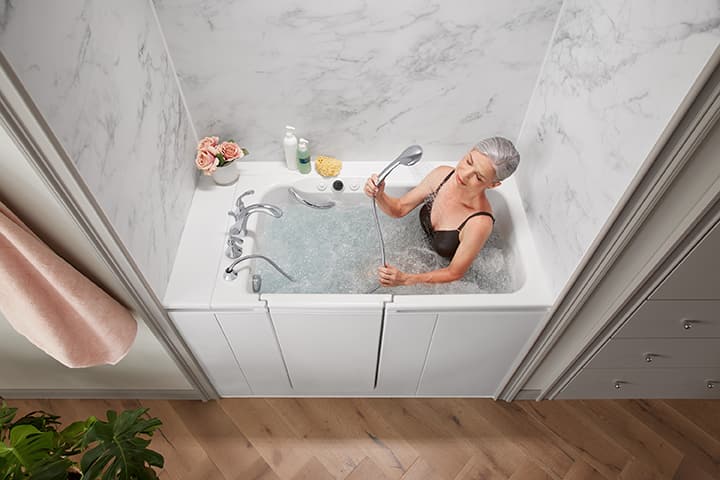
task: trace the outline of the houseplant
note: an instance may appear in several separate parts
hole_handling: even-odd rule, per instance
[[[219,143],[219,137],[212,136],[203,138],[198,145],[195,162],[197,167],[206,175],[211,175],[216,183],[220,185],[228,185],[234,183],[237,179],[239,175],[234,162],[248,154],[247,150],[231,140]]]
[[[14,421],[17,408],[9,408],[4,401],[0,409],[0,479],[7,480],[25,479],[42,480],[56,480],[75,479],[92,480],[101,479],[150,480],[159,478],[152,467],[162,468],[164,460],[160,454],[147,448],[150,442],[147,438],[163,423],[158,418],[145,418],[146,408],[122,411],[119,415],[113,410],[107,410],[107,421],[99,420],[92,416],[85,420],[76,422],[59,431],[59,416],[42,411],[34,411]],[[79,464],[74,460],[82,453]]]

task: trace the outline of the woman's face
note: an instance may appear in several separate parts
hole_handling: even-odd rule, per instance
[[[454,178],[459,187],[478,189],[493,188],[501,184],[496,178],[496,173],[493,165],[490,159],[475,149],[472,149],[461,159],[456,168]]]

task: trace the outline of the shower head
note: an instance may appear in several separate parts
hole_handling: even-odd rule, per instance
[[[417,163],[421,158],[423,151],[421,146],[417,145],[412,145],[404,150],[400,155],[382,170],[378,177],[377,185],[381,185],[393,169],[399,165],[411,166]]]

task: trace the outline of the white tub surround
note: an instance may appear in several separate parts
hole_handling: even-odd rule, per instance
[[[519,0],[509,3],[486,0],[458,0],[451,2],[416,0],[398,2],[353,0],[340,2],[309,0],[296,4],[258,0],[231,3],[223,0],[153,0],[199,133],[210,133],[243,141],[252,138],[251,152],[267,160],[282,160],[281,140],[287,123],[296,127],[298,135],[311,140],[311,151],[335,156],[345,161],[376,160],[387,151],[399,152],[407,145],[421,140],[430,154],[434,146],[451,145],[466,147],[469,142],[499,133],[515,140],[562,4],[560,0]]]
[[[700,0],[685,4],[668,0],[613,1],[565,0],[555,33],[516,144],[523,158],[517,176],[532,231],[551,281],[553,296],[557,296],[591,245],[703,68],[720,43],[720,7],[715,0]]]
[[[511,242],[518,253],[520,287],[512,293],[467,295],[307,294],[258,294],[251,291],[252,260],[236,266],[240,277],[231,283],[223,278],[223,269],[233,261],[223,256],[228,227],[235,221],[227,214],[240,194],[250,189],[256,192],[244,198],[246,205],[260,201],[265,193],[280,186],[325,184],[328,188],[334,179],[322,179],[314,170],[309,176],[288,170],[279,162],[239,162],[240,180],[232,187],[215,186],[210,179],[200,178],[164,301],[177,324],[224,396],[271,395],[398,396],[492,396],[522,350],[528,346],[551,301],[514,181],[510,177],[500,188],[512,226]],[[388,186],[417,184],[437,163],[421,162],[415,166],[396,169],[388,180]],[[344,165],[340,179],[363,179],[381,166],[376,162],[353,162]],[[244,237],[243,256],[257,251],[255,232],[260,215],[252,215],[248,222],[248,235]],[[247,353],[249,347],[237,346],[240,340],[259,343],[255,350],[265,352],[258,357]],[[264,375],[273,379],[260,382]]]

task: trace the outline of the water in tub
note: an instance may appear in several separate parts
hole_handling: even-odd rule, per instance
[[[378,285],[377,269],[380,262],[380,247],[370,203],[365,196],[356,202],[340,203],[328,210],[316,210],[300,204],[286,196],[287,200],[279,205],[285,211],[282,219],[260,218],[258,228],[258,252],[267,255],[295,278],[295,282],[289,281],[264,262],[256,262],[253,270],[262,276],[262,293],[364,293]],[[495,229],[471,267],[461,280],[444,284],[422,284],[389,288],[382,287],[375,293],[413,294],[484,293],[510,293],[513,289],[505,241]],[[417,209],[403,218],[393,219],[380,212],[380,220],[386,247],[387,262],[408,273],[423,272],[445,267],[450,262],[432,250],[419,222]]]

